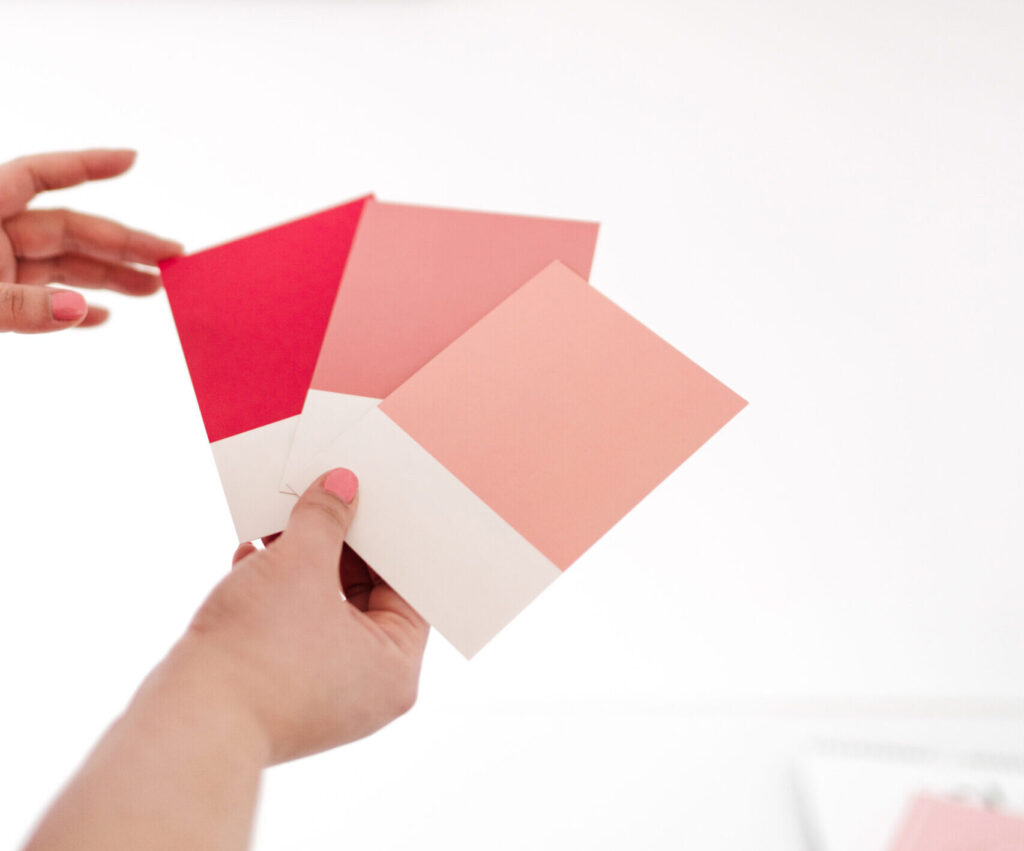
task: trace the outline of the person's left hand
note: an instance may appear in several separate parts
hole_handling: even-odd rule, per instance
[[[113,221],[64,209],[26,210],[27,205],[37,193],[124,174],[133,164],[136,152],[129,150],[89,150],[77,152],[42,154],[20,158],[0,165],[0,330],[33,333],[100,324],[109,316],[106,309],[88,305],[80,293],[46,287],[52,283],[85,288],[102,288],[130,295],[147,295],[160,289],[159,275],[139,269],[136,265],[150,266],[182,252],[181,244],[128,228]]]

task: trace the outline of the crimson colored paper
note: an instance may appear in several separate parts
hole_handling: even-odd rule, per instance
[[[278,486],[297,418],[302,409],[324,333],[362,211],[368,199],[364,198],[198,253],[170,260],[160,266],[164,283],[200,409],[240,540],[248,540],[281,528],[266,528],[294,502],[280,495]]]

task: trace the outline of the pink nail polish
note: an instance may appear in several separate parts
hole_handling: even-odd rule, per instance
[[[51,294],[50,298],[52,317],[58,321],[73,321],[81,318],[87,313],[87,306],[85,300],[79,293],[67,291],[58,291]]]
[[[344,503],[349,504],[353,501],[358,489],[358,479],[352,471],[344,468],[339,468],[330,472],[323,484],[325,490],[340,498]]]

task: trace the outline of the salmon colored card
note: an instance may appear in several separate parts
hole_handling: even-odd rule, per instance
[[[475,653],[531,600],[745,405],[744,400],[595,290],[580,276],[556,261],[522,286],[350,427],[313,461],[298,486],[304,487],[322,470],[345,465],[360,477],[360,506],[346,541],[467,657]]]
[[[282,480],[282,491],[299,492],[296,484],[315,454],[501,301],[554,260],[560,260],[583,277],[589,276],[598,230],[594,223],[384,203],[370,200],[363,213],[339,294],[334,306]]]
[[[1024,851],[1024,818],[1001,813],[954,801],[921,795],[913,801],[890,851]]]
[[[189,256],[168,260],[160,268],[201,413],[239,539],[249,540],[280,530],[294,500],[280,494],[279,481],[356,229],[366,202],[364,198]]]

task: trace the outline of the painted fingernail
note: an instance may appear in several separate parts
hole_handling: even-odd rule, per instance
[[[87,313],[87,306],[85,300],[79,293],[68,291],[59,291],[51,294],[50,300],[52,316],[56,321],[73,321],[81,318]]]
[[[358,479],[352,471],[344,468],[338,468],[329,473],[324,482],[324,489],[338,497],[346,504],[350,504],[355,497],[358,487]]]

